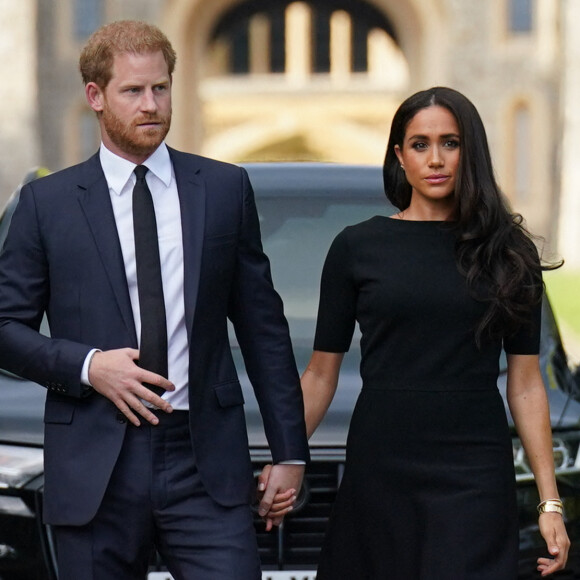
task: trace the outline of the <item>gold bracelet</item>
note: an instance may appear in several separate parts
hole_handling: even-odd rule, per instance
[[[563,502],[559,499],[547,499],[538,504],[537,508],[539,515],[547,512],[551,512],[558,513],[563,516]]]

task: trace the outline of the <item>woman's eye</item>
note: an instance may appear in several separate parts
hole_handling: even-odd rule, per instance
[[[458,148],[460,145],[459,141],[455,139],[450,139],[445,142],[445,147],[453,149]]]
[[[422,150],[427,148],[427,144],[423,142],[416,142],[412,144],[412,148],[416,150]]]

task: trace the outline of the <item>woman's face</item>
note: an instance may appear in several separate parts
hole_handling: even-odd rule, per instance
[[[453,114],[444,107],[434,105],[417,112],[407,126],[402,145],[395,145],[395,152],[405,172],[407,180],[412,188],[411,206],[428,206],[442,210],[452,211],[454,204],[453,196],[460,157],[460,136],[457,122]]]

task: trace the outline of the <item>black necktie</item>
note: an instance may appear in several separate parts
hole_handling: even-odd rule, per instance
[[[145,179],[148,168],[140,165],[135,168],[136,182],[133,191],[133,212],[135,247],[136,268],[141,324],[141,334],[139,364],[142,368],[152,371],[165,377],[168,375],[166,317],[162,281],[156,219],[152,196]],[[145,383],[147,387],[160,394],[165,390]]]

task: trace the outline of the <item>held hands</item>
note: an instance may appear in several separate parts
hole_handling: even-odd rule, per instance
[[[539,525],[540,531],[547,545],[550,558],[538,558],[538,564],[537,569],[541,572],[541,576],[544,577],[564,568],[566,564],[570,542],[567,534],[562,516],[558,513],[550,512],[544,512],[539,517]]]
[[[159,375],[141,368],[135,362],[139,356],[139,351],[131,348],[124,348],[112,350],[95,352],[89,366],[89,380],[94,390],[112,401],[134,426],[139,426],[140,422],[136,413],[153,425],[158,424],[158,418],[141,401],[146,401],[165,412],[170,413],[172,409],[169,403],[143,385],[144,382],[158,386],[168,391],[172,391],[176,388],[171,382]]]
[[[278,464],[276,465],[266,465],[258,479],[258,495],[260,499],[259,514],[266,523],[266,531],[270,531],[273,527],[281,524],[285,515],[291,510],[299,492],[304,474],[305,465],[297,464]]]

